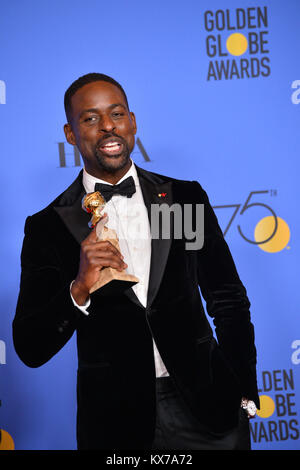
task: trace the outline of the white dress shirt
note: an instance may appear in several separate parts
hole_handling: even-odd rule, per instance
[[[142,192],[134,163],[132,162],[131,166],[127,173],[118,181],[118,184],[131,175],[135,181],[136,191],[130,199],[120,195],[113,195],[111,199],[106,203],[104,210],[108,217],[107,227],[116,231],[119,241],[120,251],[124,258],[124,262],[128,265],[126,272],[135,276],[139,279],[139,283],[132,287],[141,304],[146,308],[149,278],[151,254],[151,235],[147,209],[144,203]],[[87,193],[94,192],[95,183],[111,184],[106,181],[98,179],[89,174],[83,168],[83,184],[84,188]],[[154,356],[155,362],[156,376],[160,377],[169,375],[153,340]],[[84,314],[88,315],[89,313],[87,309],[91,302],[89,298],[84,306],[79,306],[71,296],[75,306],[79,308]]]

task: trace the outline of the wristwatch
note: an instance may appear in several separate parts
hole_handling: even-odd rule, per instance
[[[242,408],[247,412],[248,416],[248,418],[252,418],[256,415],[257,409],[256,405],[255,405],[254,401],[246,399],[247,398],[242,398],[241,405]]]

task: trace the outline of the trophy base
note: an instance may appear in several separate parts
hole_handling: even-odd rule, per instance
[[[139,282],[139,279],[136,277],[127,273],[118,271],[112,268],[108,267],[101,270],[98,281],[92,286],[90,290],[90,294],[100,289],[101,295],[109,295],[118,294],[130,288]]]

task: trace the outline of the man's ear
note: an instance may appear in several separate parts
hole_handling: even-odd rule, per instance
[[[137,130],[136,120],[135,116],[133,112],[130,112],[130,115],[133,127],[134,127],[134,134],[136,134]]]
[[[76,145],[76,141],[75,136],[73,132],[70,124],[68,123],[64,125],[64,131],[66,138],[67,142],[72,145]]]

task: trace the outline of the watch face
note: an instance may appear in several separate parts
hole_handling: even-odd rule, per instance
[[[255,403],[253,401],[249,401],[247,406],[247,410],[250,416],[255,416],[257,409]]]

